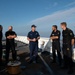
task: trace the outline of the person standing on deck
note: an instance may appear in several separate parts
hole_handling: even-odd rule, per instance
[[[31,31],[29,33],[28,32],[27,39],[29,42],[30,55],[30,63],[34,62],[35,64],[37,61],[38,49],[38,40],[40,39],[40,35],[39,34],[36,30],[36,26],[34,25],[31,26]]]
[[[16,55],[15,46],[15,41],[14,40],[17,36],[17,34],[13,31],[13,27],[11,26],[9,26],[8,30],[5,34],[6,38],[6,63],[10,62],[9,61],[9,58],[10,48],[12,52],[13,61],[17,60],[16,59]]]
[[[72,74],[73,72],[73,67],[72,54],[72,50],[73,52],[72,47],[74,44],[74,34],[72,30],[68,28],[67,27],[67,23],[66,22],[62,22],[61,25],[62,30],[63,29],[62,33],[63,39],[63,47],[62,52],[63,50],[64,63],[64,67],[62,68],[67,69],[69,69],[68,74]]]
[[[57,52],[59,64],[60,67],[61,65],[61,58],[62,60],[61,55],[60,50],[61,52],[60,43],[60,32],[61,31],[57,30],[57,25],[53,25],[52,28],[53,31],[52,32],[50,36],[50,38],[52,41],[52,51],[53,59],[52,63],[56,63],[56,50]]]
[[[3,35],[2,30],[3,28],[1,24],[0,26],[0,65],[2,65],[2,39]]]
[[[75,36],[74,38],[74,49],[75,47]]]

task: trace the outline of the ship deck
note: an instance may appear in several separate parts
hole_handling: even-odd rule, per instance
[[[41,54],[40,53],[39,51],[38,56],[38,63],[34,64],[35,63],[30,64],[28,63],[29,59],[29,50],[28,45],[19,41],[17,41],[17,47],[16,48],[17,52],[17,56],[21,57],[20,58],[20,60],[19,60],[21,63],[20,68],[21,66],[21,70],[22,70],[20,74],[17,75],[68,75],[67,72],[67,70],[64,70],[59,67],[58,64],[54,63],[56,64],[52,64],[51,61],[52,61],[51,56],[49,52],[46,52],[46,51]],[[9,75],[7,72],[6,68],[3,64],[3,66],[0,66],[0,67],[4,69],[3,71],[0,71],[0,75]],[[75,75],[75,72],[72,74],[70,75]],[[75,69],[75,63],[74,65],[74,71]]]

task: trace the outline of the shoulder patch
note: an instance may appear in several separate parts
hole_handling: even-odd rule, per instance
[[[59,31],[58,34],[60,34]]]
[[[69,34],[72,35],[72,33]]]

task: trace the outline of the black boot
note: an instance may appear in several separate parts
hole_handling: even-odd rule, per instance
[[[70,68],[68,72],[68,74],[73,74],[74,70],[73,72],[73,68]]]
[[[54,60],[50,63],[56,63],[56,60]]]

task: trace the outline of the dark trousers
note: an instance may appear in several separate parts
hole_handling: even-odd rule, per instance
[[[29,44],[30,52],[30,59],[36,61],[37,60],[38,50],[38,44],[36,43],[31,43]]]
[[[72,55],[72,48],[71,44],[63,44],[63,50],[64,62],[64,66],[70,68],[68,69],[72,69],[73,68],[73,64]]]
[[[16,58],[16,52],[15,47],[15,43],[11,42],[9,43],[7,43],[6,46],[6,62],[10,61],[9,60],[9,56],[10,50],[11,48],[12,53],[12,57],[15,62]]]
[[[60,46],[60,42],[53,42],[52,45],[52,50],[53,60],[56,61],[56,51],[57,49],[57,54],[59,63],[61,64],[61,58],[62,60],[61,55],[60,50],[61,52]]]
[[[2,60],[2,42],[0,42],[0,63]]]
[[[73,63],[72,58],[71,58],[66,55],[64,55],[64,67],[66,67],[70,69],[74,68],[73,67]]]

